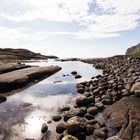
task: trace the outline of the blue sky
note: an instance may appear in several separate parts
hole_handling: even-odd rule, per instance
[[[37,52],[48,55],[56,55],[60,57],[104,57],[111,56],[119,54],[124,54],[127,48],[137,44],[140,42],[140,0],[133,0],[133,2],[130,0],[50,0],[0,0],[0,47],[5,48],[25,48]]]

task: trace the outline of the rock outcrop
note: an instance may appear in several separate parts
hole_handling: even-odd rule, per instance
[[[34,81],[35,80],[37,80],[48,77],[49,76],[62,69],[60,68],[62,67],[54,66],[49,66],[45,67],[34,67],[28,68],[17,70],[11,72],[5,73],[0,75],[0,92],[10,91],[15,89],[20,88]]]
[[[135,46],[133,46],[127,49],[126,54],[127,55],[129,55],[140,56],[140,43]]]
[[[20,69],[22,69],[26,68],[31,67],[31,66],[19,63],[15,62],[11,63],[8,63],[0,62],[0,74],[1,74],[12,71]]]
[[[140,137],[140,107],[139,109],[140,102],[140,98],[132,97],[124,97],[124,98],[112,105],[107,107],[104,112],[103,117],[104,121],[105,119],[105,124],[108,130],[108,136],[110,137],[116,135],[117,133],[119,137],[123,140],[138,140]]]

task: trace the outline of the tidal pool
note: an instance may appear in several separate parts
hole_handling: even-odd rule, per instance
[[[27,138],[31,138],[37,140],[44,139],[42,138],[46,137],[41,134],[41,127],[43,123],[47,123],[50,119],[51,121],[51,116],[57,114],[58,110],[62,107],[66,105],[70,105],[71,106],[74,102],[74,97],[77,95],[76,84],[83,81],[88,81],[92,79],[90,78],[99,74],[103,74],[101,70],[97,70],[91,65],[78,61],[69,61],[63,62],[52,60],[47,60],[49,61],[29,62],[25,62],[28,64],[35,66],[43,66],[56,65],[62,67],[62,70],[51,76],[28,88],[22,91],[8,97],[6,102],[0,104],[0,140],[23,140]],[[47,134],[48,140],[54,140],[56,139],[55,134],[55,125],[58,124],[53,122],[50,124],[48,124],[49,128],[48,135]],[[72,71],[76,71],[83,77],[79,79],[75,79],[73,75],[71,73]]]

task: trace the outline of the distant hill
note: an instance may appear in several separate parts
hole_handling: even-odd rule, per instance
[[[1,48],[0,49],[0,60],[25,60],[38,59],[42,59],[55,58],[59,58],[55,56],[51,56],[53,55],[49,56],[41,55],[40,53],[36,53],[26,49],[18,49],[4,48],[5,49]]]
[[[140,56],[140,43],[135,46],[133,46],[127,49],[126,54],[127,55]]]

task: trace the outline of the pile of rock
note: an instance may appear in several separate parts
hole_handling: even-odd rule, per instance
[[[77,89],[78,93],[83,94],[76,97],[76,104],[73,108],[66,110],[64,109],[62,114],[64,123],[59,123],[56,128],[56,132],[60,135],[57,139],[68,140],[71,138],[73,140],[85,140],[87,136],[91,135],[95,139],[99,139],[104,140],[111,137],[118,140],[122,138],[130,139],[135,136],[130,136],[131,132],[135,132],[136,131],[140,132],[138,126],[139,124],[138,117],[133,117],[129,119],[131,123],[135,120],[135,125],[137,126],[129,127],[133,131],[127,130],[127,129],[123,131],[120,127],[120,125],[116,125],[114,129],[114,133],[110,133],[113,131],[107,126],[110,126],[111,114],[115,113],[114,117],[116,121],[120,124],[122,116],[125,116],[122,111],[118,111],[116,114],[115,107],[117,109],[124,110],[123,106],[125,106],[122,102],[126,103],[128,101],[131,105],[129,107],[129,112],[132,112],[132,107],[135,100],[138,102],[140,95],[140,57],[124,56],[114,56],[114,57],[96,60],[86,60],[86,62],[93,63],[94,66],[103,69],[103,75],[99,75],[94,78],[90,81],[77,84]],[[108,107],[113,107],[108,114],[103,112],[109,111]],[[140,112],[135,106],[135,113],[140,114]],[[137,132],[135,138],[139,137]],[[115,135],[119,133],[119,138]],[[123,120],[127,118],[123,117]],[[120,103],[122,106],[119,106]],[[103,116],[103,114],[107,116]],[[78,73],[73,73],[76,74]]]

